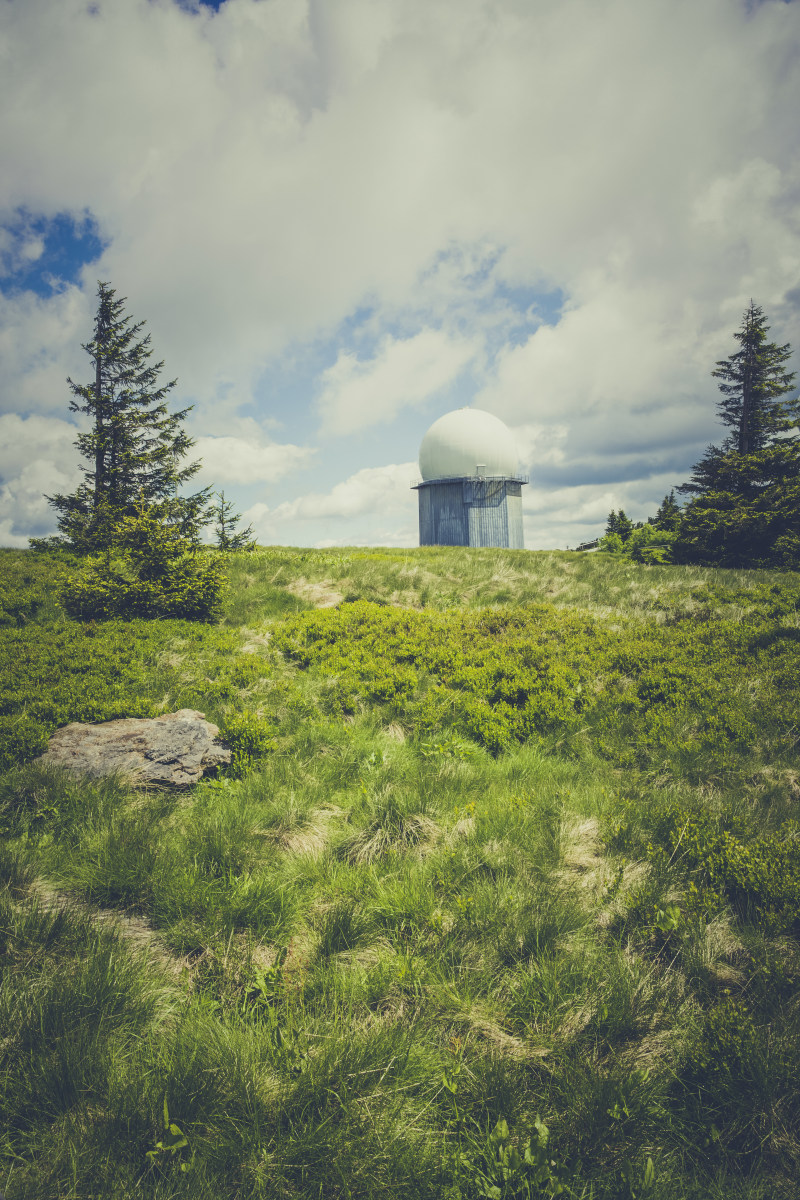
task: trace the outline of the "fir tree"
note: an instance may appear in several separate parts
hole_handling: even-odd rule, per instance
[[[677,489],[684,494],[702,495],[711,490],[729,490],[732,481],[729,454],[747,455],[761,452],[777,437],[797,424],[800,408],[797,399],[787,401],[782,398],[793,389],[794,372],[787,372],[783,365],[791,356],[790,344],[779,346],[766,340],[769,329],[762,309],[752,302],[744,314],[741,329],[732,336],[740,343],[740,349],[726,359],[718,361],[712,376],[718,379],[722,398],[718,403],[719,419],[732,430],[721,447],[710,446],[693,471],[692,479]]]
[[[233,512],[233,503],[225,500],[224,492],[219,492],[218,497],[218,502],[213,511],[215,526],[216,544],[219,549],[225,551],[244,549],[252,549],[255,544],[252,537],[253,531],[250,525],[245,529],[240,531],[236,529],[237,523],[241,520],[241,516]]]
[[[749,567],[800,569],[800,438],[783,436],[759,452],[745,456],[731,452],[726,461],[725,484],[693,499],[683,511],[673,550],[675,561],[730,568]]]
[[[789,397],[795,376],[783,367],[791,352],[789,344],[781,346],[765,342],[768,328],[761,309],[751,302],[739,333],[734,334],[742,348],[727,360],[718,363],[713,375],[721,380],[720,418],[732,431],[720,447],[711,446],[694,469],[692,480],[678,489],[694,497],[682,511],[673,551],[675,561],[725,567],[800,567],[800,401]]]
[[[73,394],[69,410],[90,416],[93,424],[89,432],[78,434],[75,444],[89,464],[82,468],[85,478],[73,494],[46,497],[58,512],[58,527],[66,544],[77,550],[91,552],[108,546],[117,523],[143,505],[155,508],[190,541],[197,543],[199,530],[209,519],[207,509],[210,487],[188,497],[177,496],[178,488],[198,472],[200,462],[179,466],[193,443],[181,426],[190,408],[170,414],[164,400],[177,381],[173,380],[159,388],[154,386],[164,361],[148,366],[150,334],[138,341],[136,336],[146,321],[130,325],[132,317],[123,315],[125,299],[116,299],[110,284],[98,282],[98,305],[92,341],[82,345],[94,364],[93,382],[83,385],[67,380]]]
[[[605,531],[606,535],[613,534],[617,534],[620,538],[623,544],[627,541],[634,527],[633,523],[621,508],[618,512],[612,510],[609,514]]]
[[[649,519],[648,524],[659,530],[670,532],[676,531],[680,523],[681,509],[675,499],[674,490],[671,490],[669,494],[665,496],[654,517]]]

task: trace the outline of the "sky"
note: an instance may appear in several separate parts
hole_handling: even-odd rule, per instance
[[[612,508],[643,521],[725,432],[718,419],[714,364],[737,350],[734,335],[751,298],[765,310],[771,339],[795,348],[789,368],[800,370],[800,8],[798,0],[223,0],[0,0],[0,545],[25,547],[29,537],[56,532],[55,513],[44,496],[72,491],[82,479],[67,377],[86,384],[98,281],[108,282],[150,339],[173,409],[193,406],[184,423],[202,467],[194,482],[224,492],[264,544],[415,546],[419,444],[434,419],[461,405],[486,409],[510,425],[519,447],[527,548],[568,548],[600,535]]]

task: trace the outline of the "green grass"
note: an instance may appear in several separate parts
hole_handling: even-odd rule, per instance
[[[309,606],[302,598],[304,585],[342,595],[348,601],[359,599],[420,609],[483,608],[493,605],[551,603],[557,607],[577,608],[603,614],[648,614],[665,619],[677,613],[694,613],[722,605],[738,612],[749,608],[752,593],[765,585],[797,585],[795,572],[712,570],[690,567],[656,566],[643,569],[633,562],[611,556],[558,551],[546,552],[430,547],[408,550],[342,548],[322,551],[275,547],[260,548],[251,554],[231,556],[230,577],[232,588],[225,619],[240,625],[258,621],[263,611],[280,616]]]
[[[741,1198],[795,1197],[800,1168],[800,945],[797,576],[628,565],[595,555],[425,549],[420,551],[263,549],[231,556],[225,614],[216,627],[166,621],[84,626],[66,620],[56,601],[55,562],[36,554],[4,551],[4,772],[0,783],[0,1191],[18,1197],[456,1197]],[[197,707],[218,723],[234,749],[232,770],[183,794],[135,793],[121,779],[79,782],[34,761],[50,732],[64,722],[170,710]],[[91,919],[100,910],[119,913],[117,925]],[[48,908],[43,894],[82,901]],[[339,607],[312,609],[338,593]]]

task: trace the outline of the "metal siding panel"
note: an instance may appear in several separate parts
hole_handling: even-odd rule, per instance
[[[507,546],[507,516],[504,496],[497,503],[497,497],[493,496],[488,503],[473,504],[469,509],[470,546],[500,548]]]
[[[461,481],[451,482],[419,487],[420,545],[469,545],[467,518],[467,511],[463,502],[463,490]]]
[[[433,538],[432,513],[430,499],[430,489],[424,488],[418,488],[419,535],[419,542],[420,546],[435,544]]]
[[[501,548],[524,548],[521,495],[521,485],[515,481],[461,479],[427,483],[418,486],[420,545],[456,545]]]
[[[521,489],[518,488],[517,495],[509,494],[507,500],[508,522],[508,544],[509,548],[524,549],[524,532],[522,508]]]

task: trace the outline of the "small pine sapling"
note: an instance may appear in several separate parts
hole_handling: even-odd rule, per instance
[[[233,512],[233,504],[225,499],[224,492],[217,493],[218,502],[213,511],[214,527],[217,548],[223,551],[229,551],[245,549],[250,550],[254,549],[256,543],[252,536],[253,532],[251,524],[245,530],[237,530],[236,526],[241,519],[240,515]]]

